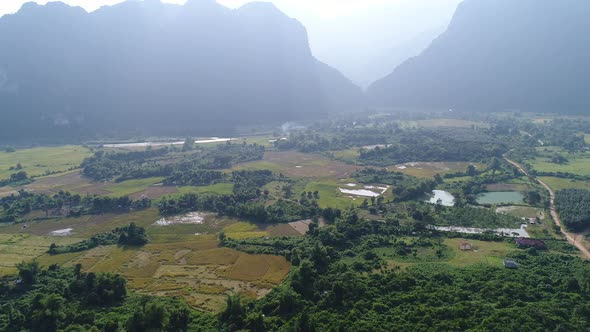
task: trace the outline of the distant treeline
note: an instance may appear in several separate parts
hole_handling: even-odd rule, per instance
[[[114,179],[119,182],[126,180],[153,177],[165,177],[164,183],[168,185],[209,185],[224,179],[224,173],[214,170],[230,168],[237,163],[262,159],[264,155],[264,147],[256,144],[236,144],[229,142],[209,149],[194,151],[179,152],[166,147],[159,149],[148,148],[144,151],[126,152],[107,152],[100,150],[82,162],[83,174],[95,180],[105,181]]]
[[[131,209],[141,210],[151,206],[151,201],[146,198],[138,200],[133,200],[126,196],[121,197],[93,196],[83,196],[62,191],[54,195],[39,194],[31,193],[21,190],[18,194],[14,194],[0,198],[0,222],[11,222],[33,211],[44,211],[47,218],[54,215],[63,216],[77,216],[89,214],[95,214],[119,212],[127,212]]]
[[[447,129],[440,128],[435,130],[421,128],[423,129],[407,130],[396,137],[396,141],[386,147],[370,149],[362,149],[360,153],[360,160],[366,163],[374,165],[389,165],[409,162],[424,161],[436,162],[441,161],[472,161],[477,162],[494,157],[499,157],[508,150],[506,145],[491,135],[482,130],[453,128]]]

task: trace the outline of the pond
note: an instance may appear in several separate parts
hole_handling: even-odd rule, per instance
[[[446,206],[454,206],[455,202],[455,200],[454,196],[450,193],[445,191],[439,190],[433,190],[432,195],[433,193],[433,197],[428,201],[433,204],[438,204],[439,200],[440,200],[441,205]]]
[[[516,192],[489,192],[478,195],[477,202],[479,204],[502,204],[500,203],[509,204],[520,204],[524,202],[524,196],[520,192]]]
[[[154,225],[161,226],[167,226],[177,224],[202,224],[207,216],[206,213],[195,212],[191,212],[183,215],[163,218],[155,222]]]
[[[389,186],[382,187],[380,186],[364,186],[364,189],[349,189],[339,188],[341,193],[346,194],[357,196],[370,197],[378,197],[384,194],[389,188]],[[356,186],[356,184],[348,183],[347,186],[352,187]]]
[[[526,230],[527,224],[523,224],[519,229],[502,228],[494,229],[474,228],[470,227],[452,226],[430,226],[431,229],[435,229],[439,231],[450,232],[454,232],[470,234],[481,234],[487,232],[492,232],[500,236],[515,237],[530,238],[530,236]]]

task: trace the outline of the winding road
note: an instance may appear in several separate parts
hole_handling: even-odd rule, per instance
[[[550,209],[551,215],[555,223],[560,229],[561,233],[563,234],[569,243],[570,243],[580,250],[580,252],[584,255],[586,259],[590,259],[590,251],[581,243],[576,241],[574,236],[566,230],[562,224],[559,216],[556,210],[555,201],[555,192],[545,183],[541,180],[535,177],[530,175],[521,165],[516,162],[511,160],[504,155],[504,159],[511,164],[517,168],[524,174],[530,178],[533,179],[543,186],[550,194]]]

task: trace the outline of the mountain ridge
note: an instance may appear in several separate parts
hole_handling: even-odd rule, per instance
[[[580,112],[590,105],[590,98],[584,91],[583,86],[589,83],[590,65],[586,59],[590,54],[590,48],[575,37],[590,27],[585,17],[590,13],[590,4],[579,1],[568,2],[568,6],[562,6],[558,1],[544,0],[539,1],[527,0],[516,1],[467,0],[460,4],[447,30],[420,55],[406,61],[386,77],[372,84],[367,93],[371,106],[386,107],[491,110],[520,109],[524,110]]]
[[[0,43],[12,51],[0,53],[0,107],[8,120],[0,128],[0,137],[5,140],[26,136],[22,132],[26,126],[36,128],[32,138],[52,137],[75,138],[115,135],[191,134],[229,132],[239,125],[296,120],[342,110],[360,108],[363,92],[342,75],[335,75],[312,55],[305,26],[281,12],[273,4],[253,3],[234,10],[222,6],[213,1],[189,1],[184,6],[165,4],[156,0],[145,2],[125,2],[111,6],[104,6],[90,13],[79,7],[72,7],[62,3],[26,4],[17,13],[0,17]]]

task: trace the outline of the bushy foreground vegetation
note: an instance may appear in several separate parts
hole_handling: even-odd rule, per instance
[[[441,263],[447,259],[448,251],[431,235],[418,236],[408,243],[407,234],[416,232],[390,223],[360,221],[355,214],[348,214],[333,226],[313,230],[305,240],[269,240],[231,241],[227,244],[250,251],[273,251],[291,253],[290,258],[295,267],[288,282],[276,289],[265,298],[247,306],[233,298],[223,316],[226,330],[271,331],[293,330],[308,331],[425,331],[474,330],[491,331],[538,330],[581,331],[589,328],[590,264],[576,258],[532,251],[514,251],[511,257],[521,265],[515,270],[482,264],[457,269]],[[431,261],[401,269],[391,269],[387,262],[391,259],[412,262]]]
[[[35,211],[44,211],[45,217],[56,216],[63,216],[72,217],[89,214],[99,214],[115,212],[121,213],[127,212],[131,209],[139,210],[147,208],[151,206],[151,200],[144,198],[137,200],[132,200],[128,196],[118,197],[110,197],[94,195],[89,195],[83,196],[62,191],[54,195],[38,194],[30,193],[21,189],[18,194],[12,194],[8,196],[0,198],[0,222],[10,222],[15,221],[29,213]]]
[[[54,265],[45,270],[40,268],[37,262],[19,264],[20,277],[16,283],[14,277],[6,277],[0,280],[0,303],[3,309],[0,313],[0,330],[8,332],[13,331],[41,331],[45,332],[64,331],[187,331],[214,331],[216,323],[213,316],[196,312],[177,298],[156,298],[129,293],[126,287],[126,280],[118,274],[88,273],[81,272],[81,265],[67,269]]]

